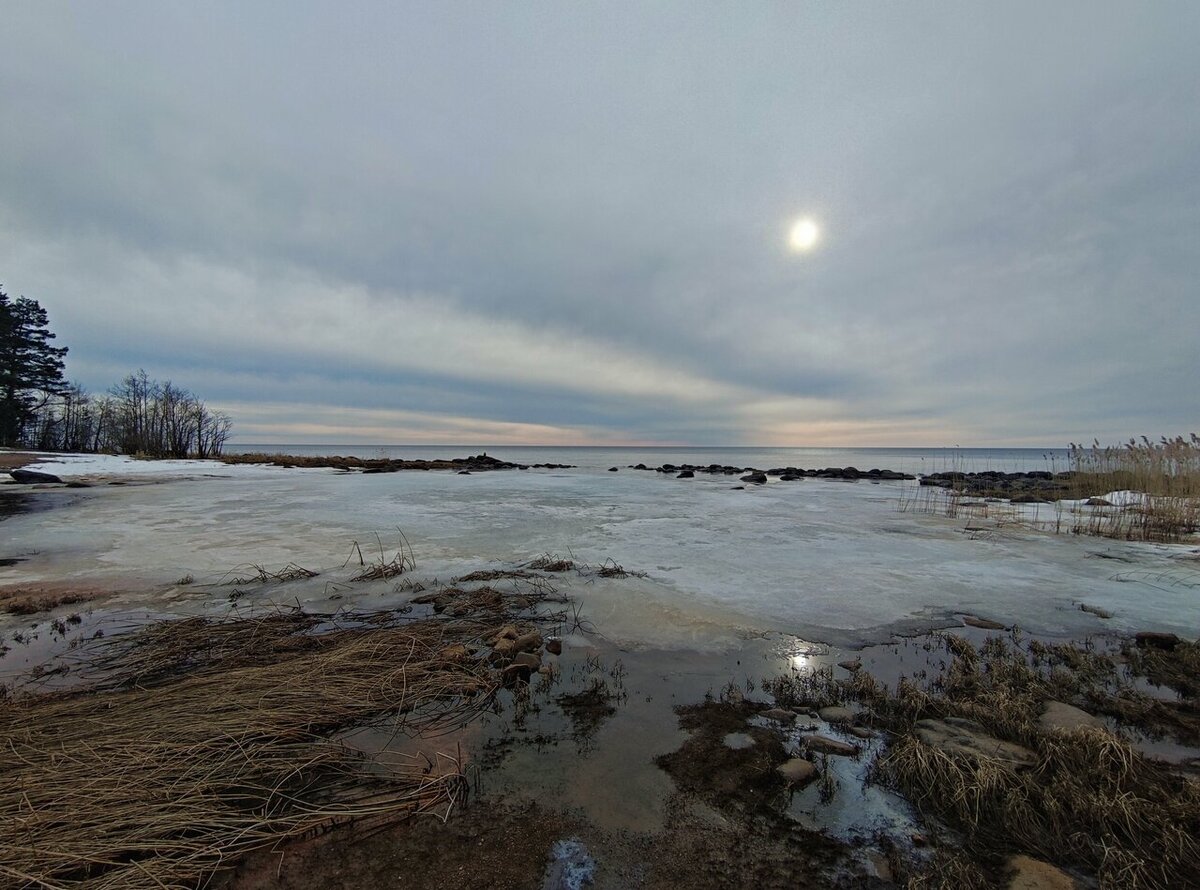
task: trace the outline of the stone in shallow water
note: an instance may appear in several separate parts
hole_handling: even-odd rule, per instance
[[[1013,770],[1031,766],[1036,760],[1035,754],[1029,749],[1017,744],[1001,740],[990,735],[977,723],[961,718],[950,717],[943,719],[921,719],[915,725],[916,736],[922,742],[947,754],[993,760]]]
[[[858,747],[851,744],[822,735],[815,734],[803,736],[802,741],[810,750],[831,755],[848,756],[855,756],[859,751]]]
[[[1086,727],[1105,728],[1103,720],[1069,704],[1057,701],[1048,701],[1045,710],[1039,719],[1039,724],[1042,729],[1049,731],[1071,731]]]
[[[818,769],[813,763],[803,758],[793,758],[776,767],[776,771],[782,776],[789,785],[794,786],[803,785],[815,778],[818,774]]]
[[[790,722],[795,720],[796,716],[795,712],[786,709],[778,708],[772,708],[761,713],[761,717],[771,720],[782,722]]]
[[[726,735],[723,740],[725,746],[735,750],[739,750],[751,747],[755,744],[754,738],[745,733],[734,732]]]
[[[967,615],[962,618],[964,624],[974,627],[987,630],[1005,630],[1007,626],[993,620],[971,615]]]
[[[853,720],[854,714],[850,709],[839,706],[829,706],[819,709],[818,714],[821,719],[832,724],[848,723]]]

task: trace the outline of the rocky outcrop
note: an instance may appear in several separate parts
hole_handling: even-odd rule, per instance
[[[1034,765],[1036,758],[1034,752],[1023,746],[999,739],[991,735],[979,724],[963,718],[948,717],[944,719],[922,719],[915,723],[915,735],[921,742],[949,755],[992,760],[1011,770],[1018,770]]]
[[[18,483],[31,484],[63,483],[62,479],[55,475],[42,472],[23,469],[13,469],[8,471],[9,475]]]

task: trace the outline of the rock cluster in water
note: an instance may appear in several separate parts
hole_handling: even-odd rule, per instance
[[[778,477],[780,481],[797,481],[804,478],[817,478],[849,481],[914,480],[913,475],[891,470],[872,469],[864,472],[854,467],[814,469],[802,469],[795,467],[772,468],[764,471],[756,468],[714,464],[706,465],[676,465],[668,463],[654,468],[640,463],[629,467],[631,469],[677,475],[676,478],[691,478],[700,473],[712,475],[739,476],[740,481],[762,484],[766,483],[769,477]]]
[[[1015,472],[987,471],[968,473],[952,471],[933,473],[921,476],[920,484],[958,490],[967,494],[980,497],[1001,497],[1017,503],[1047,502],[1069,496],[1071,480],[1077,475],[1069,471],[1054,473],[1043,471]]]

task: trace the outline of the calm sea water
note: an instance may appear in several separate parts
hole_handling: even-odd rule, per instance
[[[246,443],[226,446],[229,453],[281,453],[311,456],[350,456],[362,458],[431,459],[465,457],[483,452],[500,459],[526,464],[545,463],[568,464],[587,470],[603,471],[612,466],[624,467],[641,463],[654,467],[665,463],[706,465],[713,463],[765,469],[790,466],[808,469],[854,466],[863,471],[876,468],[919,474],[956,470],[967,472],[990,470],[1013,472],[1040,470],[1056,471],[1068,469],[1067,450],[1051,448],[860,448],[656,447],[637,446],[621,447],[478,445],[357,445]]]

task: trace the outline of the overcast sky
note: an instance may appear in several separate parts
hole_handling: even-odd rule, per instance
[[[1196,431],[1200,418],[1200,3],[363,3],[0,2],[0,283],[9,294],[39,298],[69,355],[68,374],[97,392],[137,367],[184,385],[233,416],[239,442],[1046,445]],[[807,215],[822,231],[812,251],[789,250],[789,224]]]

